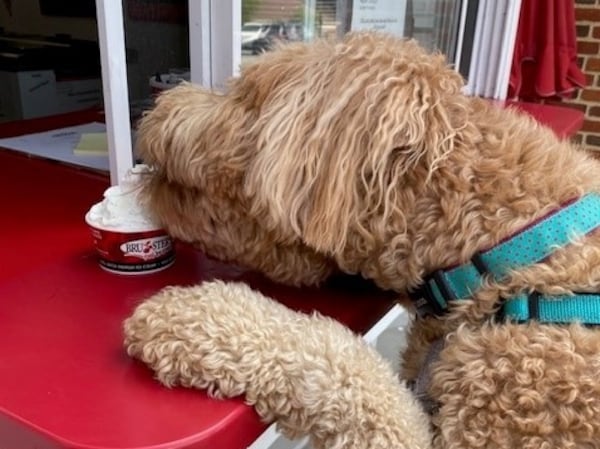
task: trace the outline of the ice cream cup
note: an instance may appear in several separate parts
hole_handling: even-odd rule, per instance
[[[108,271],[121,274],[143,274],[155,272],[166,268],[173,264],[175,258],[173,241],[163,228],[157,225],[140,196],[144,176],[151,174],[151,170],[147,165],[139,164],[128,170],[118,185],[114,185],[105,190],[103,200],[92,206],[84,218],[90,228],[95,248],[99,258],[99,263],[102,268]]]
[[[110,272],[127,275],[135,275],[153,273],[167,268],[175,262],[175,253],[172,239],[163,229],[157,228],[138,229],[136,230],[102,227],[90,220],[88,212],[85,218],[91,232],[100,267],[105,270]]]

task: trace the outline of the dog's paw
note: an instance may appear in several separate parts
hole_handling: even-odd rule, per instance
[[[243,312],[239,296],[249,295],[253,292],[243,285],[218,282],[210,282],[198,287],[167,287],[138,306],[132,315],[124,321],[125,346],[129,355],[142,361],[154,371],[158,380],[168,386],[179,385],[207,390],[210,395],[218,397],[232,397],[244,394],[246,383],[243,364],[245,359],[237,342],[236,316]]]

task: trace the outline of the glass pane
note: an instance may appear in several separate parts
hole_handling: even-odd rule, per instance
[[[123,0],[129,95],[132,122],[135,123],[143,111],[152,105],[153,94],[172,87],[183,80],[190,80],[189,65],[188,0]]]
[[[453,61],[456,55],[462,0],[242,0],[242,64],[247,64],[263,51],[269,51],[277,41],[310,40],[314,38],[331,38],[338,37],[351,30],[374,29],[416,39],[425,47],[431,50],[438,50],[446,54],[449,60]]]
[[[48,122],[57,128],[103,120],[103,92],[95,0],[0,0],[0,80],[7,88],[0,90],[0,122],[19,121],[35,118],[45,121],[48,116],[56,117]],[[155,92],[172,87],[183,79],[189,79],[188,0],[122,0],[127,64],[127,77],[131,119],[134,125],[144,110],[151,106]],[[99,150],[75,152],[75,148],[60,152],[60,159],[71,163],[109,170],[108,157],[105,150],[98,154]],[[59,158],[59,153],[42,145],[32,149],[30,145],[25,151],[51,158]],[[75,146],[79,141],[70,140],[63,145]],[[95,126],[90,133],[100,134],[101,129]]]
[[[102,98],[102,89],[100,77],[100,59],[97,41],[97,30],[95,22],[95,4],[93,0],[64,0],[60,2],[49,0],[0,1],[0,81],[4,88],[0,90],[0,122],[15,121],[52,116],[81,110],[100,105]]]

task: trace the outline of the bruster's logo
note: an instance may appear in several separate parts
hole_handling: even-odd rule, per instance
[[[123,252],[124,256],[133,257],[137,257],[143,260],[155,259],[172,251],[172,243],[170,238],[166,236],[162,236],[160,237],[146,238],[127,242],[120,245],[120,250]]]

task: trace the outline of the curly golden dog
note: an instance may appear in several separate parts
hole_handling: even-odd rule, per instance
[[[239,285],[209,284],[199,287],[166,289],[140,306],[125,325],[128,352],[153,366],[162,381],[206,388],[225,396],[244,394],[266,420],[276,419],[289,434],[310,433],[318,447],[341,448],[595,448],[600,446],[600,295],[600,253],[599,215],[600,163],[524,115],[460,93],[464,82],[440,55],[429,55],[415,43],[376,34],[352,34],[340,42],[290,45],[263,56],[258,63],[244,70],[222,97],[187,85],[163,95],[140,127],[140,151],[157,170],[147,190],[151,205],[173,235],[196,244],[214,256],[245,263],[281,281],[298,284],[319,282],[335,270],[357,273],[399,293],[412,292],[419,315],[412,324],[401,380],[420,385],[432,406],[427,417],[402,383],[395,384],[383,363],[357,339],[324,318],[299,316]]]

